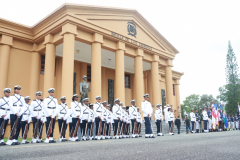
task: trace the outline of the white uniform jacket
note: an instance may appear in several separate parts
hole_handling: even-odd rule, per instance
[[[128,117],[127,123],[130,124],[131,122],[131,116],[129,114]]]
[[[204,110],[202,113],[203,117],[203,120],[208,120],[208,116],[207,111]]]
[[[89,107],[87,105],[83,104],[82,108],[83,112],[82,121],[90,119],[89,118]]]
[[[168,121],[174,121],[174,119],[173,112],[169,112],[168,117]]]
[[[140,112],[137,112],[137,122],[142,123],[142,119],[141,114]]]
[[[162,109],[161,108],[159,109],[157,108],[155,112],[155,122],[157,122],[157,120],[162,120],[163,118],[162,113]]]
[[[55,118],[57,114],[57,107],[58,103],[56,98],[49,96],[48,98],[47,96],[44,100],[44,108],[45,108],[44,112],[46,117],[50,117],[48,116],[52,115],[52,118]]]
[[[89,117],[88,122],[95,122],[95,120],[94,111],[91,109],[89,109]]]
[[[93,106],[94,114],[94,115],[96,119],[99,115],[102,119],[102,115],[103,105],[100,103],[96,102]]]
[[[124,121],[125,113],[125,112],[122,108],[121,110],[121,120]]]
[[[22,112],[21,110],[25,105],[24,97],[20,96],[22,95],[15,94],[11,96],[10,96],[12,101],[11,105],[12,104],[11,108],[12,107],[10,114],[14,114],[18,113],[19,116],[21,116]]]
[[[79,118],[77,117],[78,115],[80,120],[81,119],[83,115],[83,111],[81,103],[80,103],[76,101],[72,102],[71,102],[70,106],[71,105],[72,114],[72,118]]]
[[[66,123],[69,124],[67,123],[72,123],[72,109],[68,109],[67,115],[67,119]]]
[[[111,111],[107,110],[107,117],[106,115],[107,119],[107,123],[113,123],[113,115]]]
[[[192,121],[196,122],[196,118],[195,113],[191,112],[190,115],[191,121]]]
[[[107,113],[108,115],[107,111],[108,111],[104,106],[102,109],[102,121],[106,121],[104,120],[107,119]]]
[[[41,118],[44,111],[43,112],[44,106],[44,104],[42,100],[36,100],[38,99],[34,100],[33,100],[30,105],[31,115],[33,117],[37,117],[35,116],[39,117],[36,119],[40,119]]]
[[[150,102],[149,102],[145,100],[146,101],[141,102],[141,106],[143,114],[144,117],[148,117],[148,113],[149,114],[151,118],[153,111],[153,110]]]
[[[21,121],[24,121],[28,120],[28,124],[29,123],[31,122],[32,112],[30,108],[30,105],[25,103],[25,104],[22,110],[23,112],[22,113],[22,117]]]
[[[58,117],[58,119],[62,119],[62,117],[64,121],[65,120],[67,119],[67,115],[68,109],[67,103],[62,103],[58,105],[57,113]]]
[[[0,100],[0,117],[2,118],[3,115],[5,115],[4,119],[6,119],[4,120],[10,119],[10,114],[12,110],[13,113],[12,102],[11,97],[2,97]]]
[[[132,105],[133,106],[129,107],[129,114],[131,119],[133,119],[137,117],[137,108],[136,107]]]
[[[118,120],[116,119],[121,118],[121,107],[117,104],[115,105],[114,105],[112,109],[113,115],[113,119]]]
[[[46,117],[44,112],[43,110],[41,117],[42,124],[43,123],[47,122],[46,121]]]

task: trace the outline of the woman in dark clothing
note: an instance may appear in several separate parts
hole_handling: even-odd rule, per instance
[[[175,121],[175,125],[176,125],[178,130],[178,134],[180,134],[180,130],[181,122],[180,115],[178,115],[178,117]]]

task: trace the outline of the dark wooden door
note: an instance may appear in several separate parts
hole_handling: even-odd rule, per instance
[[[111,111],[114,104],[114,80],[108,79],[108,104],[111,104]]]

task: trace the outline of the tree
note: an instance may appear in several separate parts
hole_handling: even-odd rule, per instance
[[[181,104],[182,113],[182,117],[185,117],[184,113],[185,114],[189,114],[191,111],[191,109],[195,109],[199,107],[199,104],[200,96],[195,94],[193,94],[191,95],[185,98],[187,99],[183,101],[183,104]]]

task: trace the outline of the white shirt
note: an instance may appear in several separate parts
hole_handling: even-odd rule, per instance
[[[93,110],[89,108],[89,117],[88,122],[95,122],[94,110],[93,112]]]
[[[138,122],[142,123],[142,119],[141,114],[140,112],[137,112],[137,122]]]
[[[83,112],[82,120],[88,120],[89,118],[89,107],[87,105],[83,104],[82,108]]]
[[[67,119],[66,123],[69,124],[67,123],[72,123],[72,109],[68,109],[67,115]]]
[[[58,119],[62,119],[62,117],[65,121],[67,119],[68,113],[67,115],[68,109],[67,103],[62,103],[58,105],[57,113],[58,111],[57,116],[58,114]]]
[[[127,123],[130,124],[131,122],[131,116],[129,114],[128,117]]]
[[[10,97],[2,97],[0,100],[0,117],[2,118],[3,115],[5,115],[4,119],[6,120],[10,118],[10,114],[12,110],[13,113],[12,101]]]
[[[155,112],[155,122],[158,120],[162,120],[162,109],[161,108],[159,109],[157,108]]]
[[[33,100],[30,105],[31,115],[32,117],[36,117],[37,116],[39,120],[41,118],[43,113],[44,105],[43,101],[39,100],[35,99],[37,100]]]
[[[203,120],[208,120],[208,116],[207,111],[204,110],[202,113],[203,117]]]
[[[32,112],[29,105],[25,103],[25,104],[22,111],[24,111],[22,113],[22,117],[21,121],[26,121],[27,119],[29,124],[31,121],[32,113],[30,112]]]
[[[168,117],[168,121],[174,121],[174,119],[173,112],[169,112]]]
[[[117,120],[119,116],[120,119],[121,115],[121,110],[122,108],[117,104],[115,105],[114,105],[112,109],[113,113],[113,119]]]
[[[93,106],[93,107],[95,118],[99,116],[102,117],[102,111],[103,105],[100,103],[96,102]]]
[[[113,123],[113,115],[111,111],[107,110],[107,117],[106,115],[107,119],[107,123]]]
[[[78,115],[80,120],[81,119],[83,115],[83,111],[81,103],[80,103],[76,101],[72,102],[71,102],[70,106],[71,105],[72,114],[72,118],[79,118],[77,117]]]
[[[15,94],[11,96],[13,111],[12,109],[10,114],[14,114],[18,113],[19,116],[21,116],[21,112],[22,114],[21,110],[25,105],[24,97],[22,97],[22,96],[18,94]]]
[[[141,101],[141,106],[143,114],[144,117],[148,117],[148,114],[150,114],[150,118],[153,112],[153,110],[151,104],[151,103],[146,100],[142,102]]]
[[[125,112],[122,108],[121,113],[121,120],[124,121],[125,113]]]
[[[106,121],[104,120],[107,119],[107,110],[104,106],[102,109],[102,117],[103,115],[102,121]]]
[[[50,117],[48,116],[52,115],[52,119],[53,117],[54,119],[57,114],[57,107],[58,103],[56,98],[49,96],[48,98],[47,96],[44,100],[44,109],[45,107],[44,112],[46,117]]]
[[[47,122],[46,121],[46,117],[43,109],[41,117],[42,124],[43,123]]]
[[[197,122],[196,121],[195,113],[191,112],[190,115],[191,121]]]
[[[137,108],[136,107],[132,105],[133,106],[129,107],[129,114],[131,119],[132,119],[136,118],[137,114]]]

